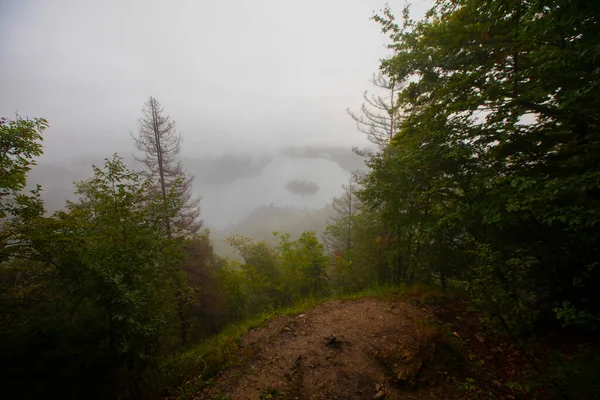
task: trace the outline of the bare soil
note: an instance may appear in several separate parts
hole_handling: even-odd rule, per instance
[[[239,366],[225,370],[216,378],[214,383],[197,394],[197,399],[388,399],[438,399],[455,398],[455,388],[447,383],[449,364],[437,320],[432,310],[426,307],[422,308],[399,300],[365,298],[352,301],[332,301],[321,305],[306,313],[291,317],[279,317],[271,321],[266,327],[252,330],[242,338],[238,356]]]

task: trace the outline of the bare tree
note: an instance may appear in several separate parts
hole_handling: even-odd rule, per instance
[[[182,137],[175,129],[175,122],[171,120],[169,116],[164,114],[164,109],[155,97],[150,96],[144,104],[142,111],[142,116],[138,121],[138,136],[131,135],[134,140],[136,148],[143,153],[142,158],[135,158],[148,168],[148,174],[157,178],[157,186],[151,189],[162,196],[166,204],[167,196],[174,191],[180,202],[179,212],[174,217],[165,219],[165,228],[168,236],[178,235],[191,236],[197,234],[203,224],[198,219],[200,212],[200,198],[194,196],[192,190],[192,184],[194,176],[186,174],[178,157],[181,149]],[[180,320],[181,340],[184,347],[187,343],[188,331],[188,324],[185,318],[185,301],[183,292],[177,290],[178,315]]]
[[[364,102],[359,113],[355,113],[348,109],[347,112],[356,123],[359,131],[365,134],[370,142],[376,145],[381,149],[387,147],[393,137],[397,132],[400,121],[400,116],[398,112],[397,101],[397,93],[403,88],[396,80],[387,78],[381,74],[373,75],[372,82],[378,89],[379,94],[369,94],[366,90],[363,96]],[[355,153],[364,156],[368,156],[373,153],[368,149],[352,148]]]
[[[142,111],[142,116],[138,121],[139,128],[137,136],[131,135],[134,140],[136,148],[142,152],[143,156],[136,159],[144,164],[148,169],[148,173],[157,178],[157,186],[153,189],[162,195],[165,201],[169,192],[175,190],[182,206],[176,217],[165,219],[165,225],[168,235],[179,234],[188,236],[195,234],[200,230],[202,223],[198,220],[200,213],[200,198],[194,196],[192,189],[193,176],[185,173],[179,155],[181,149],[182,137],[175,129],[175,122],[171,120],[169,116],[164,114],[164,109],[155,97],[150,96],[144,104]]]

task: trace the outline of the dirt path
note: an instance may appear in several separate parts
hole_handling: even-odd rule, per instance
[[[242,340],[239,357],[249,359],[238,367],[226,370],[217,378],[215,383],[197,395],[198,399],[378,399],[438,399],[448,398],[444,382],[444,368],[432,357],[440,347],[439,332],[433,325],[434,318],[431,312],[400,301],[365,298],[353,301],[334,301],[323,304],[308,312],[294,317],[278,317],[266,327],[250,331]]]

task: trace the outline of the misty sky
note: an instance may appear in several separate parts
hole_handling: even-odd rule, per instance
[[[116,0],[104,1],[64,1],[0,0],[0,114],[12,116],[17,109],[22,116],[44,116],[52,125],[46,134],[46,152],[50,158],[69,157],[71,153],[132,151],[128,131],[136,131],[136,121],[143,103],[150,94],[158,98],[184,135],[186,153],[220,152],[232,148],[276,147],[284,144],[354,144],[362,140],[345,112],[346,107],[359,108],[363,91],[370,88],[369,79],[378,67],[378,59],[386,55],[386,39],[370,16],[386,4],[382,0],[321,0],[281,1],[277,0],[183,1]],[[412,5],[416,13],[422,13],[428,3],[416,0]],[[400,14],[403,2],[390,5]]]
[[[292,146],[334,146],[347,149],[368,143],[345,111],[361,107],[363,91],[373,89],[369,79],[378,71],[379,59],[388,56],[387,38],[370,17],[385,6],[385,0],[267,0],[193,1],[113,0],[97,1],[75,0],[0,0],[0,116],[45,117],[51,125],[44,135],[45,154],[30,177],[33,183],[42,183],[48,210],[59,209],[73,192],[73,181],[90,176],[90,163],[99,163],[115,151],[129,158],[134,151],[129,132],[137,132],[137,119],[149,94],[158,98],[184,137],[183,154],[187,168],[197,176],[193,189],[202,196],[203,218],[212,226],[223,227],[241,220],[259,205],[320,207],[331,201],[351,174],[335,162],[273,155],[259,169],[243,160]],[[303,177],[317,182],[322,189],[313,197],[297,198],[285,190],[286,181]],[[411,6],[415,17],[422,16],[432,1],[415,0]],[[403,1],[389,3],[397,16],[401,14]],[[232,165],[222,164],[230,158]]]

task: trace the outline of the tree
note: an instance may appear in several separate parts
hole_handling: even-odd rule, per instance
[[[27,174],[36,163],[35,159],[42,154],[42,132],[49,126],[45,119],[38,118],[30,120],[21,118],[17,115],[15,120],[0,119],[0,223],[2,224],[0,232],[0,262],[22,251],[27,251],[28,245],[27,238],[20,237],[15,226],[29,223],[33,219],[43,215],[44,209],[40,196],[41,189],[39,185],[35,190],[25,193]]]
[[[161,194],[165,201],[169,191],[175,190],[182,204],[180,211],[175,216],[167,218],[164,222],[168,234],[194,235],[199,231],[202,225],[198,218],[200,214],[200,198],[194,196],[192,188],[193,176],[186,174],[178,157],[181,149],[182,137],[175,129],[175,124],[168,115],[164,115],[164,109],[155,97],[150,96],[144,106],[141,117],[138,121],[139,128],[137,136],[131,135],[135,142],[136,148],[143,153],[142,158],[138,158],[148,169],[148,173],[156,178],[156,184],[150,190]]]
[[[325,249],[322,243],[320,243],[314,231],[309,230],[302,233],[297,241],[290,241],[288,233],[280,235],[281,242],[278,248],[283,264],[284,272],[285,270],[287,291],[291,291],[293,295],[310,296],[318,297],[323,295],[328,291],[327,283],[329,279],[327,269],[329,265],[329,258],[325,253]]]
[[[351,178],[347,185],[342,185],[343,193],[341,196],[333,199],[332,205],[335,215],[330,218],[327,230],[323,236],[324,243],[330,253],[344,253],[349,257],[350,250],[353,246],[353,230],[354,218],[359,212],[360,202],[356,194],[358,190],[357,184]]]
[[[22,396],[34,398],[44,395],[60,398],[80,397],[91,391],[98,398],[116,397],[119,384],[130,384],[121,380],[116,372],[126,370],[136,376],[164,350],[165,338],[171,336],[175,313],[174,301],[179,282],[176,278],[177,268],[183,257],[181,237],[168,237],[162,226],[166,210],[176,214],[180,205],[177,196],[172,192],[167,195],[168,207],[164,207],[163,196],[148,197],[147,190],[153,183],[141,173],[129,171],[117,156],[106,161],[103,169],[94,167],[94,177],[76,184],[79,201],[68,203],[65,209],[49,217],[38,216],[25,222],[10,225],[11,237],[27,244],[0,265],[1,345],[1,371],[8,383],[8,392],[14,389]]]
[[[217,333],[227,321],[227,316],[225,312],[226,298],[224,294],[218,290],[216,275],[222,267],[223,262],[214,252],[212,242],[209,235],[209,231],[205,229],[198,235],[185,241],[185,259],[180,267],[186,278],[186,286],[188,290],[188,304],[185,314],[187,323],[189,327],[190,339],[196,341]]]
[[[282,292],[281,283],[281,269],[278,263],[276,249],[264,241],[254,242],[251,238],[237,235],[226,238],[227,243],[235,249],[242,258],[244,262],[239,266],[239,270],[244,278],[245,286],[250,293],[249,299],[253,304],[254,308],[265,310],[273,306],[281,306],[285,301],[284,297],[287,294]]]
[[[353,177],[347,185],[343,185],[344,192],[341,196],[334,199],[332,206],[336,213],[329,221],[322,238],[334,266],[335,282],[342,291],[351,292],[364,289],[375,281],[384,282],[392,282],[386,258],[390,243],[390,236],[386,222],[382,217],[381,213],[371,211],[368,207],[364,208],[359,198],[362,189]]]
[[[397,105],[397,94],[402,88],[395,77],[388,78],[386,75],[380,73],[376,75],[373,75],[372,82],[380,93],[376,94],[369,94],[366,90],[363,96],[364,102],[361,107],[360,113],[356,113],[348,109],[347,112],[356,123],[359,131],[365,134],[368,140],[382,149],[388,145],[399,127],[401,119]],[[362,149],[354,148],[355,153],[365,156],[372,155],[368,149]]]
[[[202,225],[198,218],[200,214],[200,198],[194,196],[192,190],[192,184],[194,177],[186,174],[179,158],[181,147],[182,137],[175,129],[175,124],[168,115],[164,116],[164,110],[160,103],[154,97],[150,96],[142,111],[142,117],[138,120],[139,128],[137,138],[132,134],[136,146],[143,154],[143,158],[139,159],[148,169],[148,174],[155,178],[156,183],[147,192],[151,195],[158,193],[162,195],[164,206],[168,206],[167,195],[171,192],[176,193],[181,205],[177,213],[173,214],[166,210],[163,222],[168,236],[176,235],[191,236],[197,234]],[[179,311],[181,330],[181,339],[183,344],[187,344],[187,324],[185,316],[185,293],[179,293]]]
[[[161,332],[169,318],[164,307],[164,299],[168,297],[169,283],[175,285],[171,277],[183,255],[181,240],[170,238],[160,227],[161,217],[169,217],[176,214],[180,203],[176,192],[167,193],[168,207],[164,207],[163,198],[156,196],[149,201],[146,191],[154,183],[140,173],[128,170],[116,155],[112,160],[107,160],[102,170],[94,166],[94,177],[77,184],[78,202],[69,202],[65,212],[58,212],[56,216],[65,245],[63,249],[53,249],[63,255],[54,255],[64,267],[71,266],[81,294],[84,298],[92,298],[106,312],[108,324],[108,347],[115,354],[128,354],[133,357],[143,357],[149,346],[156,346]],[[165,208],[171,215],[163,215]]]
[[[381,63],[382,72],[391,80],[403,85],[396,101],[404,116],[388,152],[370,160],[372,172],[363,183],[362,202],[394,224],[394,253],[406,274],[424,279],[444,279],[449,271],[470,290],[475,302],[489,311],[494,320],[510,331],[532,329],[539,318],[578,322],[589,327],[597,325],[600,313],[598,254],[600,238],[597,228],[600,212],[598,154],[600,147],[600,103],[596,94],[600,84],[597,43],[600,38],[600,3],[581,1],[506,1],[439,0],[423,21],[415,22],[405,13],[400,27],[389,9],[375,18],[392,40],[393,57]],[[435,260],[444,260],[450,270],[438,271]]]
[[[36,165],[35,159],[42,154],[42,132],[47,128],[48,124],[46,120],[41,118],[31,119],[23,119],[18,116],[15,120],[8,120],[2,116],[0,120],[0,219],[10,215],[17,215],[25,211],[27,205],[33,206],[32,202],[27,202],[27,196],[22,193],[26,186],[27,173]],[[32,193],[37,198],[39,189]]]

